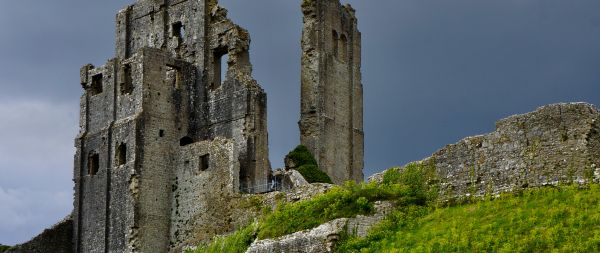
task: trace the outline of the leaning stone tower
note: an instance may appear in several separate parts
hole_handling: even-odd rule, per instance
[[[301,87],[301,118],[299,123],[301,135],[301,143],[309,148],[317,160],[319,167],[329,175],[336,184],[347,180],[362,181],[364,162],[363,101],[363,93],[361,79],[361,35],[357,28],[357,20],[354,9],[349,5],[342,6],[338,0],[303,0],[302,9],[304,16],[304,28],[302,36]]]
[[[201,232],[194,230],[211,228],[204,221],[217,223],[223,218],[222,211],[211,210],[211,199],[218,196],[237,193],[267,179],[270,169],[268,158],[266,111],[266,94],[251,76],[248,50],[250,41],[249,33],[226,18],[226,10],[217,6],[216,0],[141,0],[120,11],[116,18],[116,56],[101,67],[86,65],[81,69],[81,83],[84,89],[81,100],[80,132],[76,139],[74,219],[74,252],[169,252],[183,240]],[[221,67],[225,54],[228,58],[226,69]]]

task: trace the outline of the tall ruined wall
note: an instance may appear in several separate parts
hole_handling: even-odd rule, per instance
[[[436,152],[422,162],[435,164],[441,185],[440,194],[443,199],[472,195],[492,194],[532,187],[562,183],[600,181],[600,112],[597,107],[584,103],[569,103],[548,105],[526,114],[512,116],[497,122],[495,131],[489,134],[466,138],[455,144],[449,145]],[[371,177],[375,180],[381,180],[381,174]]]
[[[75,247],[78,253],[97,250],[118,251],[135,250],[149,252],[150,248],[168,250],[168,240],[157,240],[156,238],[168,238],[169,234],[172,169],[172,151],[179,146],[179,139],[186,134],[188,124],[186,116],[190,106],[189,87],[194,81],[194,67],[183,61],[174,59],[159,49],[143,48],[126,60],[114,59],[106,65],[98,68],[88,65],[82,69],[82,83],[85,89],[81,105],[82,128],[78,138],[74,178],[76,183],[74,220],[75,226]]]
[[[270,165],[268,159],[268,143],[266,105],[266,94],[251,76],[252,69],[249,58],[250,37],[247,31],[235,24],[227,18],[227,11],[218,5],[216,0],[193,1],[189,0],[139,0],[137,3],[122,10],[117,15],[117,31],[116,50],[118,58],[127,59],[138,50],[145,47],[157,48],[169,53],[174,58],[182,59],[196,66],[196,81],[189,92],[194,104],[189,110],[188,136],[195,141],[211,139],[218,136],[237,139],[242,176],[247,178],[244,184],[251,185],[258,181],[266,180]],[[221,62],[226,54],[228,58],[227,69],[221,69]],[[222,72],[227,74],[225,80],[221,80]]]
[[[357,22],[354,9],[349,5],[342,6],[338,0],[303,0],[302,9],[304,16],[304,28],[302,36],[301,103],[301,118],[299,123],[301,135],[301,143],[308,147],[315,157],[321,169],[327,173],[336,184],[348,180],[362,181],[364,164],[363,95],[360,70],[361,66],[361,35],[357,28]]]
[[[199,237],[196,225],[207,229],[200,234],[208,239],[217,233],[230,231],[227,226],[224,230],[214,229],[210,224],[221,225],[215,219],[229,220],[215,200],[223,198],[240,191],[240,184],[251,185],[268,180],[269,170],[266,115],[266,94],[252,77],[248,51],[250,40],[249,33],[226,18],[226,10],[218,6],[215,0],[195,1],[191,0],[140,0],[117,14],[117,28],[116,57],[103,66],[86,65],[81,70],[81,81],[84,91],[81,101],[80,132],[76,140],[76,148],[74,176],[75,186],[73,248],[75,252],[167,252],[189,242],[184,239]],[[197,165],[206,154],[213,158],[206,160],[208,169],[192,175],[186,171],[191,160]],[[221,70],[221,60],[226,53],[229,57],[227,69]],[[225,70],[227,76],[221,81],[221,73]],[[191,208],[192,202],[203,208]],[[191,190],[186,193],[176,189]],[[188,203],[179,208],[178,203]]]

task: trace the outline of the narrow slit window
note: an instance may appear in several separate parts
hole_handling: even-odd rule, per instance
[[[211,83],[211,87],[209,87],[213,90],[219,87],[226,78],[226,76],[228,69],[228,60],[229,58],[226,49],[218,49],[220,50],[216,50],[213,56],[213,79]]]
[[[90,88],[90,93],[92,96],[97,95],[103,92],[103,75],[101,74],[97,74],[93,76],[92,77]]]
[[[96,175],[99,170],[99,154],[92,152],[91,152],[88,157],[88,175]]]
[[[204,171],[209,169],[209,160],[210,162],[209,154],[205,154],[207,155],[200,156],[199,161],[199,171]]]
[[[127,147],[125,143],[122,143],[117,147],[116,152],[116,165],[119,166],[126,164],[127,160]]]
[[[121,79],[120,86],[120,91],[122,95],[131,94],[133,90],[133,86],[132,75],[131,65],[127,64],[123,66]]]

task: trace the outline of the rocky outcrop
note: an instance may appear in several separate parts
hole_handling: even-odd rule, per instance
[[[512,116],[497,122],[495,131],[489,134],[470,137],[443,148],[421,162],[435,164],[440,182],[441,197],[446,198],[458,196],[481,195],[488,193],[496,193],[565,182],[588,182],[592,180],[598,182],[600,175],[600,112],[597,107],[586,103],[560,103],[541,107],[530,113]],[[381,181],[383,173],[372,176],[370,180]]]
[[[345,233],[362,237],[366,236],[368,229],[386,217],[393,209],[393,204],[390,202],[377,202],[375,207],[376,209],[376,214],[372,216],[364,216],[360,215],[354,218],[341,218],[321,225],[313,229],[298,232],[278,238],[255,241],[246,252],[249,253],[279,253],[294,252],[313,253],[334,252],[336,246],[341,234]]]
[[[73,221],[71,215],[69,215],[61,221],[50,228],[45,230],[39,235],[24,244],[17,245],[5,252],[8,253],[46,253],[50,252],[55,253],[69,253],[73,252],[72,244],[71,244],[73,237]]]

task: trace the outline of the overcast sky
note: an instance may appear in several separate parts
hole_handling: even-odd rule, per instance
[[[440,148],[468,136],[493,131],[495,120],[514,114],[531,111],[541,105],[558,102],[583,101],[600,105],[600,0],[348,0],[357,10],[363,45],[363,73],[365,120],[365,175],[426,157]],[[134,0],[87,1],[75,0],[40,1],[36,0],[0,1],[0,243],[11,244],[24,242],[67,215],[72,209],[73,140],[78,130],[79,97],[82,91],[79,81],[79,67],[87,63],[102,65],[114,55],[114,17],[117,11]],[[300,46],[302,20],[298,0],[221,0],[233,20],[249,30],[252,37],[251,54],[255,77],[268,94],[269,134],[271,161],[274,167],[282,166],[282,157],[298,143]]]

